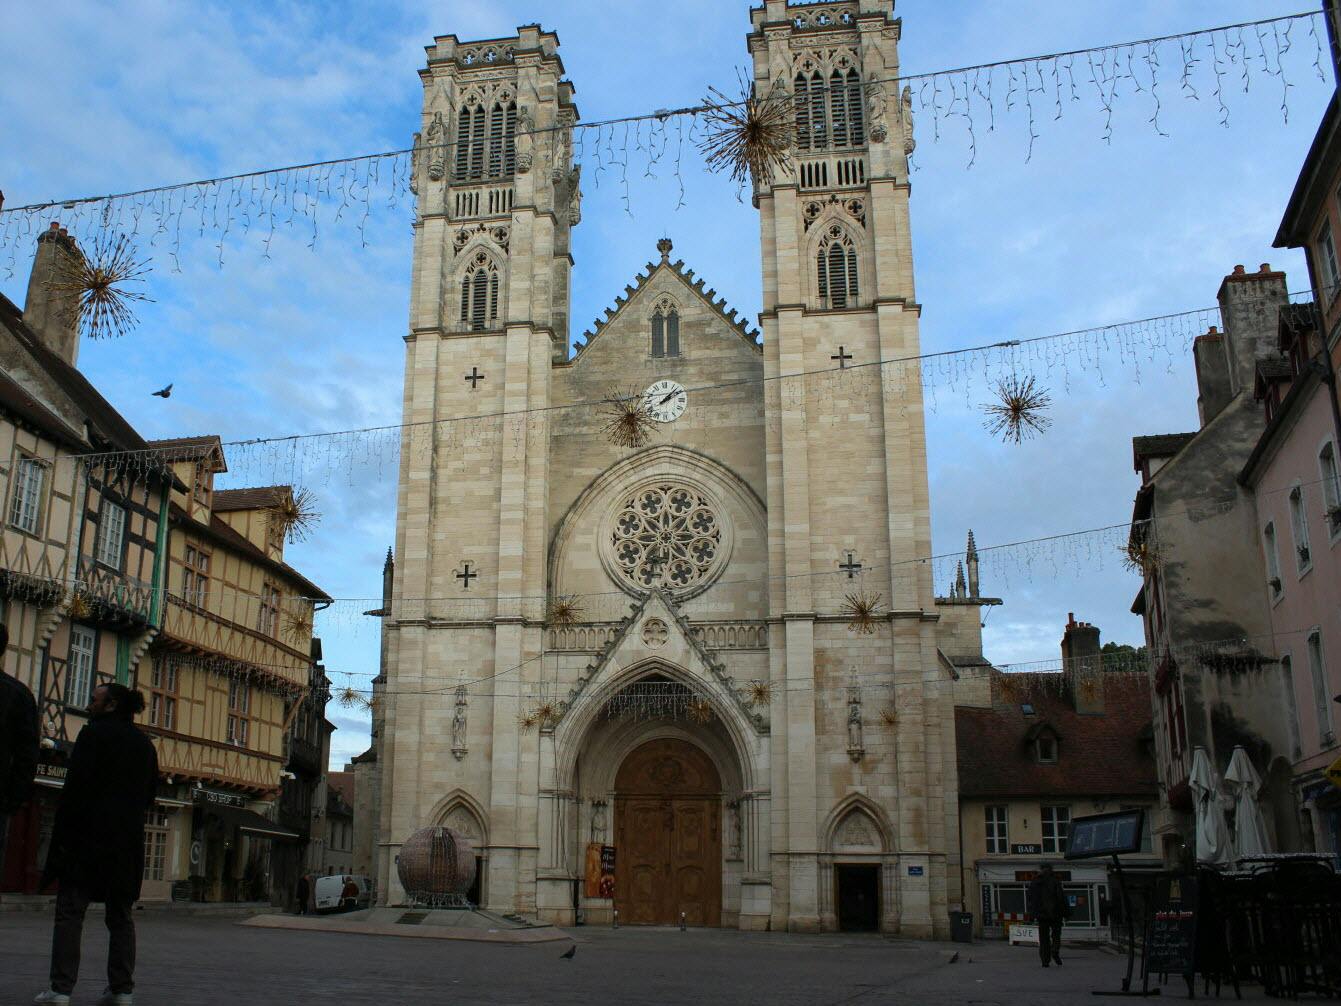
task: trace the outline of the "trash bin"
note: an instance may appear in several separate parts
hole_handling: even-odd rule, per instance
[[[950,912],[951,937],[953,942],[972,943],[973,937],[973,914],[968,912]]]

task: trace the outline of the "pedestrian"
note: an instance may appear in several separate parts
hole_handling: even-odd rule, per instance
[[[1039,932],[1039,950],[1042,966],[1047,969],[1051,963],[1062,964],[1060,953],[1061,933],[1063,922],[1069,915],[1069,904],[1060,879],[1056,876],[1050,863],[1043,863],[1037,876],[1030,882],[1027,892],[1028,908],[1037,924]]]
[[[90,902],[103,902],[110,939],[107,964],[108,986],[97,1002],[101,1006],[127,1006],[132,1003],[136,946],[132,909],[140,894],[143,870],[145,816],[154,803],[158,772],[157,757],[152,743],[135,725],[132,718],[145,707],[143,695],[120,684],[103,684],[96,687],[88,710],[90,719],[77,736],[59,803],[42,887],[59,881],[54,922],[49,990],[38,994],[34,1003],[67,1004],[78,977],[83,920]]]
[[[350,877],[346,877],[342,890],[341,897],[343,910],[348,911],[354,911],[357,907],[357,901],[359,892],[357,883]]]
[[[38,713],[33,694],[23,683],[3,671],[3,658],[8,642],[8,630],[0,622],[0,876],[3,872],[10,818],[29,798],[37,766],[39,743]]]
[[[308,875],[304,874],[299,877],[296,895],[298,904],[297,909],[297,914],[302,915],[306,914],[310,890],[310,881]]]

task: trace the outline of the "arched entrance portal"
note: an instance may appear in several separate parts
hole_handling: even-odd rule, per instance
[[[634,924],[674,924],[682,920],[694,926],[720,926],[722,901],[721,803],[722,789],[719,774],[705,751],[677,738],[662,738],[640,745],[627,756],[617,772],[615,787],[616,884],[615,905],[621,920]]]

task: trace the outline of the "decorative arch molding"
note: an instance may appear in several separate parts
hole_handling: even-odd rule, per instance
[[[890,838],[892,830],[886,814],[880,806],[863,794],[851,794],[835,805],[825,822],[823,833],[825,851],[831,854],[857,853],[862,854],[886,854],[893,847]]]
[[[560,519],[549,549],[548,564],[551,594],[564,594],[565,558],[581,529],[597,525],[599,534],[611,522],[626,497],[643,483],[661,478],[686,484],[722,504],[725,511],[734,511],[753,523],[753,530],[766,541],[766,507],[754,490],[736,472],[705,454],[678,446],[658,445],[638,452],[612,465],[594,479]],[[715,567],[713,579],[705,578],[686,590],[677,592],[677,600],[684,600],[710,588],[717,574],[726,568],[736,535],[730,521],[723,521],[723,554]],[[603,550],[602,559],[607,573],[621,590],[635,598],[648,596],[607,561],[612,557]],[[607,543],[597,542],[602,549]]]
[[[843,289],[842,309],[858,307],[869,300],[869,293],[874,287],[870,251],[866,233],[845,203],[828,203],[809,228],[806,241],[805,274],[807,278],[808,300],[812,309],[825,310],[835,308],[835,291],[841,276]]]
[[[750,723],[737,701],[710,675],[697,673],[659,658],[650,658],[628,666],[599,684],[576,695],[554,728],[557,788],[572,791],[577,778],[580,757],[603,766],[605,789],[612,789],[619,765],[630,752],[643,743],[661,737],[679,737],[705,750],[713,761],[725,788],[743,792],[768,783],[765,774],[761,774],[755,749],[761,739],[756,725]],[[690,728],[678,723],[617,723],[608,730],[600,729],[606,721],[600,715],[606,701],[624,687],[654,673],[694,689],[708,701],[712,710],[712,728]],[[591,759],[594,740],[602,756]]]
[[[507,312],[507,296],[510,259],[505,245],[500,244],[501,239],[508,237],[505,233],[496,237],[492,232],[478,229],[472,233],[464,229],[458,234],[469,234],[468,239],[448,265],[445,258],[442,307],[445,328],[450,331],[491,331],[500,329]]]
[[[469,793],[459,788],[449,793],[438,802],[428,816],[433,826],[450,827],[463,832],[474,841],[477,852],[482,852],[488,845],[488,836],[487,815],[482,805]],[[466,824],[470,827],[462,828],[459,824]]]

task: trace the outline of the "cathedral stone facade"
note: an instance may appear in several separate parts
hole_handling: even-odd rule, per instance
[[[470,43],[439,36],[429,48],[413,184],[418,197],[394,573],[389,577],[375,745],[378,813],[374,851],[380,899],[403,904],[394,863],[400,842],[422,825],[446,824],[470,834],[481,855],[479,898],[484,907],[557,921],[675,923],[802,931],[833,929],[856,920],[913,937],[944,936],[960,895],[952,661],[944,654],[978,647],[978,609],[962,589],[937,602],[931,579],[929,509],[922,392],[917,366],[863,366],[920,352],[909,218],[910,116],[896,86],[900,29],[887,0],[797,4],[773,0],[752,11],[748,41],[758,93],[791,96],[797,120],[791,167],[753,191],[759,213],[764,307],[756,334],[663,241],[574,355],[568,353],[571,230],[580,223],[581,175],[573,157],[574,89],[565,79],[556,34],[524,25],[514,37]],[[606,432],[611,390],[643,394],[658,423],[640,448],[616,446]],[[853,602],[874,602],[873,617],[854,616]]]

